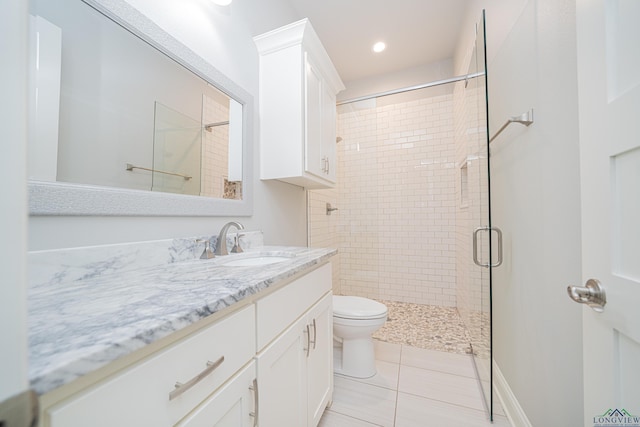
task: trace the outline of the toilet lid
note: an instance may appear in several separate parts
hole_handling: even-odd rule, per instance
[[[373,300],[361,297],[351,296],[333,296],[333,315],[337,317],[350,319],[370,319],[383,317],[387,315],[387,307],[383,304]]]

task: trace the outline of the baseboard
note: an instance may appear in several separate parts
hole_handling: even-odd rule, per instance
[[[532,427],[532,425],[528,419],[524,411],[520,405],[501,372],[494,359],[493,364],[493,372],[494,388],[495,394],[503,408],[506,416],[513,427]]]

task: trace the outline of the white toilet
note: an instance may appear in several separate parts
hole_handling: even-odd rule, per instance
[[[333,295],[333,325],[334,339],[343,346],[335,349],[334,372],[344,375],[359,378],[369,378],[376,374],[374,349],[372,335],[378,329],[383,326],[387,318],[387,308],[384,304],[366,298],[351,296],[343,296]]]

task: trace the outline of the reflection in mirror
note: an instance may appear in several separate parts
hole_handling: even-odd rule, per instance
[[[132,168],[152,171],[151,190],[232,199],[241,199],[241,163],[234,168],[234,156],[242,155],[229,148],[234,136],[230,129],[230,112],[237,103],[218,91],[218,99],[203,93],[202,123],[157,102],[155,104],[153,155],[153,169]],[[234,123],[241,119],[241,111]]]
[[[199,195],[201,186],[200,172],[201,166],[201,135],[200,122],[193,119],[156,101],[155,108],[153,151],[153,169],[145,169],[133,166],[127,170],[139,169],[153,172],[151,190],[186,194]]]
[[[205,80],[81,0],[30,0],[32,68],[31,82],[33,101],[31,109],[29,152],[29,177],[33,180],[202,196],[239,200],[243,199],[243,137],[246,100],[238,102],[213,86],[211,80]],[[146,19],[124,2],[112,0],[103,2],[136,15],[136,22]],[[99,6],[102,0],[86,2]],[[159,34],[164,39],[171,39],[167,34]]]

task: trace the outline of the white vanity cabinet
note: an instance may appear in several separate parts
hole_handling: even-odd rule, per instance
[[[260,53],[260,158],[262,179],[276,179],[308,188],[329,188],[334,186],[336,179],[336,95],[344,86],[330,59],[308,20],[305,19],[253,38]]]
[[[316,427],[331,398],[333,389],[331,264],[327,263],[287,283],[275,284],[275,290],[257,294],[216,320],[205,320],[191,326],[191,331],[176,332],[176,337],[136,358],[109,369],[94,380],[81,378],[70,389],[46,398],[40,422],[40,427],[106,427],[121,426],[180,427],[311,426]]]
[[[325,265],[257,303],[258,333],[258,347],[257,364],[259,389],[260,415],[259,423],[261,427],[302,426],[317,427],[324,410],[331,400],[333,388],[332,349],[332,311],[331,270],[330,265]],[[297,319],[281,333],[275,334],[278,324],[290,323],[292,319]],[[310,306],[312,300],[318,301]]]
[[[253,304],[214,323],[123,371],[45,410],[45,425],[52,427],[73,427],[154,426],[172,426],[183,418],[253,359],[255,355],[255,310]],[[176,383],[182,383],[182,393],[175,396]],[[255,377],[252,363],[247,375]],[[228,393],[223,389],[219,393]]]

